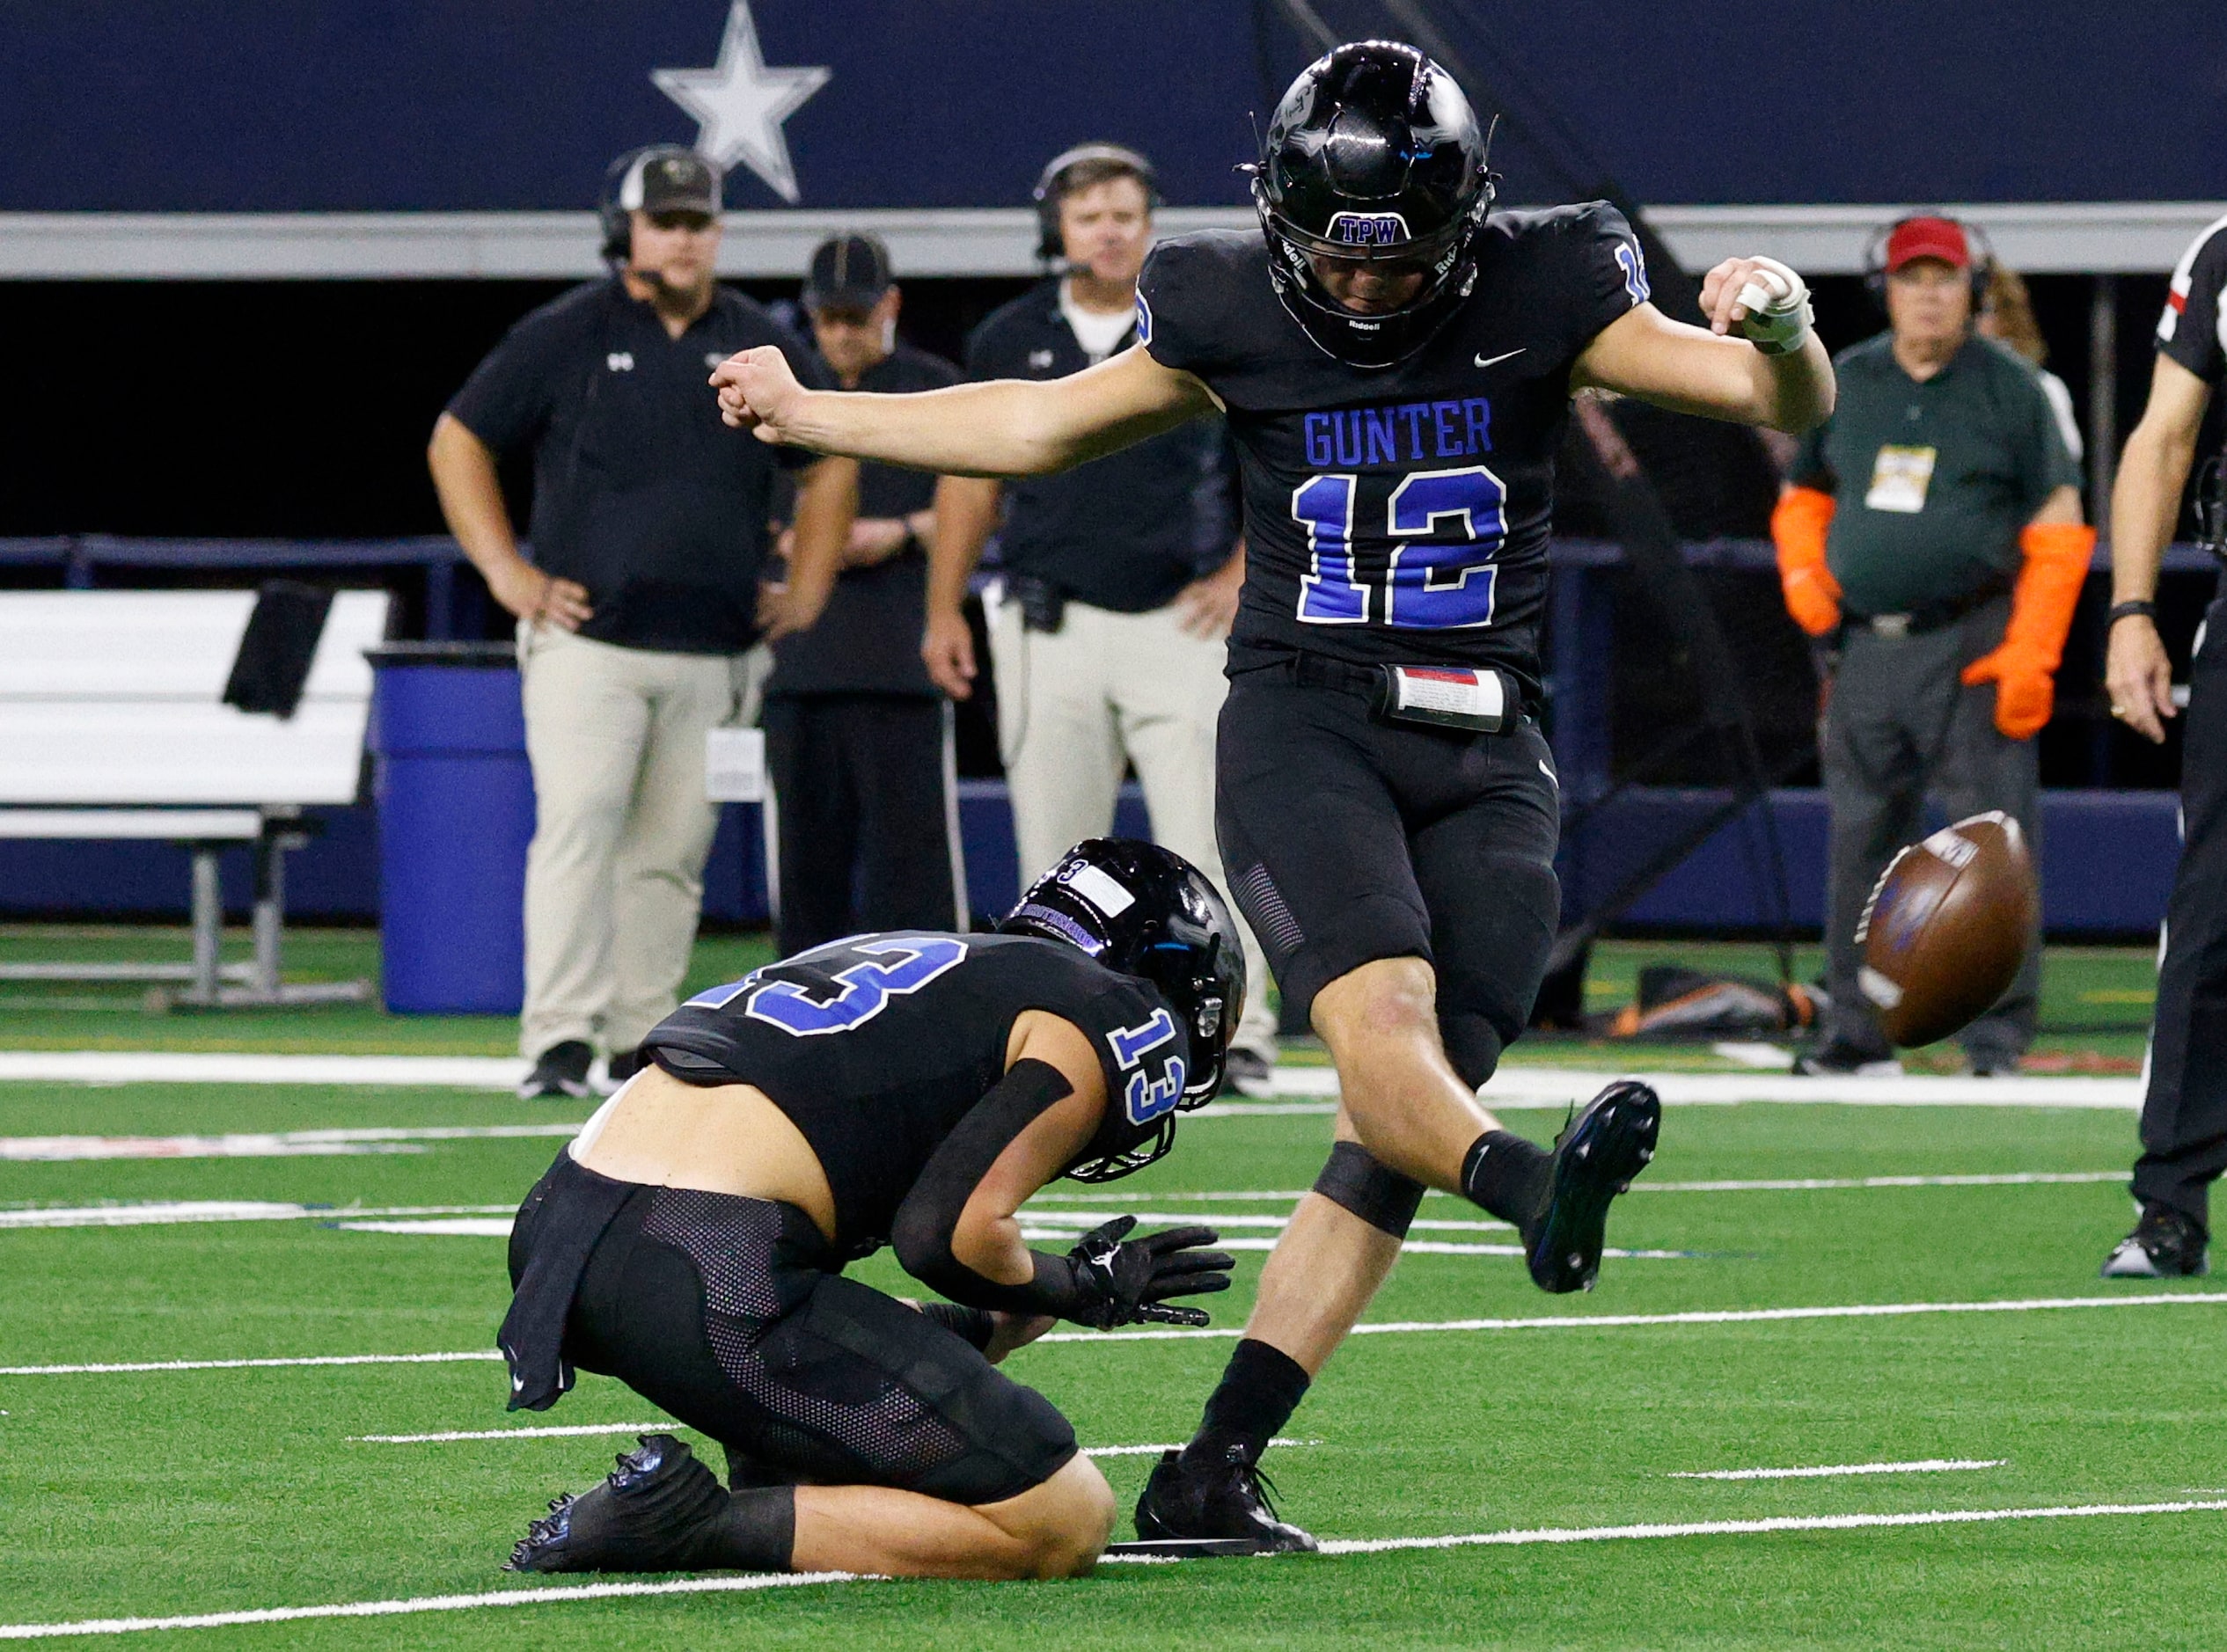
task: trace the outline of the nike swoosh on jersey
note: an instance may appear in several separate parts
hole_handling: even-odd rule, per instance
[[[1474,356],[1474,364],[1479,368],[1486,368],[1525,353],[1525,347],[1521,347],[1515,349],[1499,354],[1488,358],[1480,353]]]

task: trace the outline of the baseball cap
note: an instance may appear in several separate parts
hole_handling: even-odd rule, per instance
[[[1903,221],[1892,230],[1886,250],[1885,267],[1890,274],[1921,258],[1936,258],[1959,269],[1969,269],[1973,260],[1965,229],[1954,220],[1938,216],[1917,216]]]
[[[802,296],[805,309],[869,309],[888,291],[893,281],[888,250],[876,237],[853,233],[831,237],[814,252]]]
[[[722,179],[719,169],[697,152],[675,145],[659,145],[641,151],[626,169],[616,192],[616,205],[624,211],[640,210],[652,214],[685,211],[717,216],[722,209]]]

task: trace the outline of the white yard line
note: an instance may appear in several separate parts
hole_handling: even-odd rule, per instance
[[[348,1436],[348,1442],[392,1444],[411,1444],[625,1435],[634,1435],[669,1430],[676,1425],[668,1422],[590,1425],[536,1427],[475,1430],[455,1430],[412,1434]]]
[[[1880,1176],[1857,1178],[1672,1181],[1635,1181],[1630,1191],[1657,1193],[1846,1190],[1854,1189],[2095,1184],[2128,1181],[2130,1171],[2122,1169],[2106,1171]]]
[[[475,1594],[428,1597],[151,1618],[128,1618],[58,1623],[0,1625],[0,1641],[115,1635],[145,1632],[289,1622],[319,1619],[384,1617],[650,1596],[736,1592],[867,1580],[843,1572],[717,1576],[651,1583],[601,1583],[557,1588],[525,1588]]]
[[[646,1583],[590,1584],[173,1616],[0,1625],[0,1641],[115,1635],[152,1631],[252,1625],[319,1619],[395,1616],[629,1597],[752,1591],[767,1589],[872,1581],[843,1572],[706,1577]],[[1579,1528],[1540,1528],[1446,1536],[1326,1541],[1321,1547],[1325,1556],[1355,1555],[1474,1546],[1517,1546],[1581,1542],[1770,1534],[1787,1531],[1880,1529],[2051,1519],[2142,1517],[2227,1510],[2227,1499],[2178,1502],[1828,1516]],[[1139,1555],[1114,1559],[1166,1564],[1183,1563]],[[1278,1564],[1304,1565],[1305,1561],[1283,1558]]]
[[[97,1051],[0,1051],[0,1081],[105,1083],[311,1085],[389,1086],[393,1085],[509,1091],[526,1074],[527,1063],[512,1057],[248,1054],[240,1053]]]
[[[516,1213],[508,1212],[499,1217],[451,1217],[429,1219],[390,1220],[341,1220],[333,1224],[343,1231],[419,1237],[462,1237],[508,1239],[512,1231]]]
[[[232,1201],[158,1201],[83,1206],[0,1210],[0,1229],[106,1227],[218,1222],[319,1220],[346,1225],[355,1218],[488,1217],[499,1212],[507,1219],[516,1211],[510,1205],[371,1208],[319,1206],[276,1202]]]
[[[1630,1191],[1656,1193],[1848,1190],[1851,1189],[2080,1184],[2125,1181],[2130,1172],[2116,1170],[1886,1175],[1864,1177],[1732,1180],[1667,1181],[1644,1177],[1635,1181]],[[1179,1191],[1161,1189],[1146,1195],[1157,1202],[1296,1202],[1308,1191],[1290,1189],[1252,1192],[1234,1190]],[[1039,1194],[1028,1207],[1035,1214],[1047,1206],[1124,1203],[1140,1195],[1120,1191],[1064,1192]],[[1456,1196],[1431,1189],[1425,1197],[1438,1200]]]
[[[498,1362],[503,1357],[496,1349],[450,1351],[397,1355],[379,1354],[32,1365],[0,1367],[0,1377],[130,1373],[370,1365]]]
[[[2008,1459],[1927,1459],[1904,1462],[1890,1462],[1822,1466],[1773,1467],[1672,1473],[1667,1478],[1736,1481],[1979,1471],[2008,1465]]]
[[[1327,1554],[1357,1554],[1489,1546],[1518,1546],[1625,1539],[1642,1539],[1996,1523],[2005,1521],[2141,1516],[2227,1510],[2227,1500],[2200,1501],[1799,1517],[1671,1524],[1648,1524],[1586,1528],[1546,1528],[1443,1537],[1325,1541],[1321,1551]]]
[[[364,1128],[160,1137],[109,1137],[79,1136],[0,1137],[0,1162],[57,1162],[111,1159],[279,1157],[421,1152],[427,1142],[524,1137],[572,1137],[582,1126],[577,1122],[533,1124]]]
[[[2088,1297],[2061,1297],[1967,1302],[1856,1305],[1741,1310],[1694,1311],[1658,1314],[1550,1316],[1433,1321],[1364,1322],[1352,1328],[1355,1335],[1729,1324],[1943,1314],[2013,1312],[2227,1303],[2227,1290]],[[1237,1338],[1242,1328],[1169,1328],[1050,1334],[1037,1340],[1041,1343]]]
[[[624,1435],[668,1431],[680,1425],[664,1422],[652,1422],[445,1431],[414,1434],[348,1436],[348,1443],[414,1444]],[[1081,1448],[1091,1457],[1138,1456],[1183,1449],[1180,1443],[1122,1444]],[[1318,1446],[1320,1440],[1277,1437],[1268,1443],[1274,1447]]]
[[[1740,1310],[1696,1311],[1649,1315],[1569,1315],[1436,1321],[1366,1322],[1355,1327],[1353,1334],[1391,1334],[1729,1324],[1966,1313],[1988,1313],[2227,1304],[2227,1290],[2091,1297],[1936,1303],[1877,1304]],[[11,1366],[0,1368],[1,1377],[497,1361],[502,1356],[491,1349],[393,1355],[382,1354]],[[1036,1343],[1106,1344],[1137,1340],[1234,1339],[1242,1334],[1239,1328],[1172,1328],[1051,1333]]]

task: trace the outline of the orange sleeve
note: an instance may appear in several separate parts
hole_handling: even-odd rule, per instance
[[[2044,670],[2054,673],[2061,662],[2062,650],[2089,569],[2098,537],[2094,528],[2077,523],[2030,523],[2021,532],[2019,544],[2025,559],[2015,585],[2011,617],[2005,634],[2005,645],[2024,651]]]
[[[1785,489],[1773,512],[1770,523],[1787,611],[1810,636],[1824,636],[1840,625],[1840,589],[1828,567],[1827,554],[1828,535],[1836,506],[1833,496],[1818,489],[1797,486]]]

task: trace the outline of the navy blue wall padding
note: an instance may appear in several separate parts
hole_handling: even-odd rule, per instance
[[[2044,909],[2050,934],[2068,939],[2151,934],[2162,916],[2178,853],[2176,796],[2166,792],[2051,791],[2044,793]],[[0,920],[154,914],[184,922],[189,869],[185,851],[155,844],[0,841]],[[316,811],[326,833],[289,861],[289,915],[301,920],[370,921],[378,917],[378,839],[370,808]],[[1737,822],[1714,836],[1627,915],[1630,925],[1692,931],[1763,926],[1742,850],[1742,825]],[[1686,821],[1721,800],[1715,791],[1638,788],[1606,813],[1582,854],[1566,850],[1561,868],[1567,901],[1607,887]],[[960,809],[971,903],[977,915],[996,916],[1018,897],[1016,858],[1003,782],[962,781]],[[716,924],[762,925],[767,915],[759,813],[756,806],[727,806],[706,873],[705,918]],[[1821,793],[1791,788],[1773,794],[1789,858],[1795,923],[1813,931],[1821,923],[1826,817]],[[234,922],[242,921],[252,893],[245,849],[224,855],[224,891]],[[1124,787],[1116,827],[1122,835],[1147,835],[1148,819],[1138,787]],[[446,793],[457,808],[486,809],[490,794],[465,781]],[[443,838],[461,844],[473,834],[444,819]],[[422,912],[403,916],[404,924],[427,920]]]
[[[1514,201],[1563,198],[1609,175],[1645,203],[2187,201],[2218,198],[2227,125],[2216,66],[2227,60],[2227,7],[2205,0],[2110,9],[2083,0],[1948,7],[1924,0],[1785,0],[1755,29],[1703,0],[1654,0],[1653,4],[1432,5],[1430,16],[1471,71],[1469,91],[1483,110],[1510,116],[1495,153]],[[179,0],[166,6],[86,2],[0,8],[1,211],[253,212],[587,209],[612,155],[646,142],[696,142],[696,122],[652,84],[652,70],[712,66],[730,15],[729,0],[649,0],[626,6],[518,0],[493,10],[434,0]],[[1241,204],[1252,126],[1318,48],[1263,0],[751,0],[764,62],[830,74],[782,128],[805,208],[1022,207],[1044,159],[1084,137],[1145,148],[1173,204]],[[1323,7],[1335,27],[1381,35],[1401,32],[1385,5],[1353,1]],[[739,164],[728,199],[738,209],[788,204]],[[1728,121],[1770,143],[1725,143]]]

